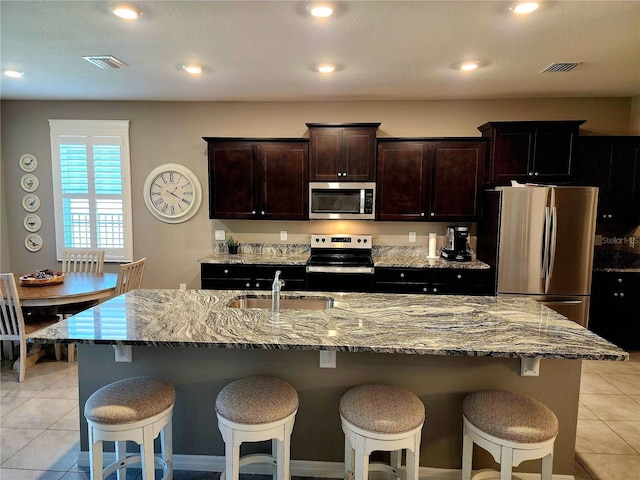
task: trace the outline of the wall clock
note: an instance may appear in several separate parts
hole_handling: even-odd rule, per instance
[[[147,207],[151,214],[160,220],[167,223],[178,223],[183,222],[193,217],[200,207],[202,196],[201,185],[195,174],[187,168],[178,164],[169,163],[160,166],[151,171],[144,184],[143,196]]]
[[[29,193],[23,196],[22,203],[24,209],[29,212],[33,212],[37,211],[40,207],[40,199],[35,193]]]
[[[23,223],[26,230],[30,232],[37,232],[42,226],[42,221],[40,217],[36,214],[32,213],[25,216]]]
[[[20,157],[19,162],[20,167],[23,171],[28,172],[33,172],[37,167],[38,163],[37,159],[34,155],[30,154],[25,154]]]
[[[39,185],[39,181],[37,176],[31,173],[26,173],[28,174],[23,175],[21,179],[20,184],[23,190],[27,192],[33,192],[37,189]]]
[[[25,246],[28,250],[32,252],[36,252],[40,250],[43,245],[43,241],[41,236],[35,233],[31,233],[26,236],[25,241]]]

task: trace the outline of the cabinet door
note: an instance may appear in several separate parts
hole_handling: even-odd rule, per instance
[[[404,268],[380,267],[375,269],[375,282],[374,289],[376,292],[399,293],[428,293],[429,287],[430,274],[428,270],[417,268]]]
[[[405,221],[415,221],[426,220],[427,206],[427,195],[430,178],[430,174],[428,169],[427,144],[423,142],[410,143],[406,142],[380,142],[378,146],[378,163],[377,168],[378,174],[376,207],[377,211],[376,220]]]
[[[266,143],[258,145],[258,156],[260,185],[257,218],[289,220],[308,220],[308,145],[299,143]]]
[[[571,125],[562,126],[558,125],[549,126],[541,125],[536,128],[533,157],[533,167],[529,174],[536,181],[574,181],[576,170],[573,160],[573,153],[577,145],[578,128]]]
[[[310,130],[310,144],[309,181],[339,181],[338,173],[342,174],[342,128],[319,128]]]
[[[429,221],[475,221],[479,211],[479,195],[484,179],[483,175],[486,155],[485,142],[471,141],[469,142],[437,142],[431,145],[431,154],[432,176],[429,215]]]
[[[636,137],[622,138],[614,142],[613,147],[610,177],[610,188],[608,193],[612,214],[611,219],[613,223],[630,223],[637,224],[640,220],[640,138]]]
[[[491,170],[490,174],[492,181],[502,184],[508,184],[512,180],[525,181],[529,179],[529,173],[532,169],[533,163],[531,156],[534,137],[534,132],[530,127],[522,126],[503,126],[494,129],[492,152]]]
[[[345,128],[342,133],[342,174],[341,178],[350,181],[375,181],[375,158],[376,136],[376,130],[369,128]]]
[[[585,137],[580,140],[580,150],[578,184],[584,186],[594,186],[599,188],[598,203],[598,223],[603,223],[610,222],[612,218],[612,206],[611,197],[614,192],[611,192],[610,187],[612,145],[609,140],[598,137]]]
[[[257,185],[256,177],[257,173],[254,150],[254,145],[240,142],[210,142],[208,148],[209,172],[209,206],[210,218],[254,218],[256,207],[256,197],[255,192]]]
[[[209,264],[203,263],[201,266],[201,289],[218,289],[222,290],[237,289],[243,289],[252,288],[253,269],[253,265],[223,264]]]

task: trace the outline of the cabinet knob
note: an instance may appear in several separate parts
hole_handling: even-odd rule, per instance
[[[229,272],[228,269],[225,269],[224,272],[226,274],[230,273]]]
[[[425,215],[424,211],[423,213],[422,211],[420,214],[421,217],[424,217]]]
[[[539,174],[539,172],[535,172],[534,175],[534,176],[538,176]]]
[[[405,276],[404,272],[403,274],[402,272],[400,275],[401,278],[404,278]]]
[[[529,172],[528,175],[528,176],[533,177],[533,172]]]
[[[263,209],[261,212],[261,215],[265,215],[265,211]]]
[[[435,213],[433,212],[431,212],[430,215],[430,216],[434,217],[432,216],[435,216]]]
[[[619,296],[618,292],[614,292],[614,296],[617,297]]]
[[[433,291],[435,293],[439,292],[438,291],[438,288],[435,288],[434,286]]]
[[[341,171],[340,173],[339,171],[337,174],[338,177],[341,177],[342,175]]]
[[[608,218],[610,219],[614,217],[613,216],[612,214],[608,214],[607,217]]]
[[[255,215],[257,213],[255,212],[257,211],[253,210],[250,212]]]
[[[260,286],[260,284],[258,281],[255,286],[257,288],[261,287]]]
[[[625,296],[624,292],[620,292],[620,297],[624,297]]]
[[[246,283],[246,287],[249,288],[250,288],[250,283]]]
[[[623,281],[623,279],[621,278],[617,278],[617,281],[620,283],[624,282]]]
[[[458,274],[457,277],[458,279],[462,279],[462,274]]]

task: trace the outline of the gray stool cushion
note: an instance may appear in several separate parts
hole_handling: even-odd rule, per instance
[[[84,414],[87,419],[97,423],[114,425],[140,421],[158,414],[170,407],[175,402],[175,389],[170,383],[160,379],[151,377],[135,377],[114,382],[103,387],[92,394],[86,401]]]
[[[537,443],[552,439],[558,434],[558,420],[554,413],[543,404],[522,394],[504,391],[479,391],[468,395],[463,402],[463,413],[470,422],[482,431],[501,439],[522,443]]]
[[[344,394],[340,402],[340,414],[347,421],[360,429],[376,433],[404,433],[422,425],[425,419],[425,407],[419,398],[411,392],[401,387],[388,385],[379,385],[375,384],[355,387]]]
[[[215,405],[216,411],[220,416],[230,421],[241,424],[254,425],[269,423],[281,420],[291,415],[297,410],[299,402],[298,395],[293,386],[279,378],[264,376],[252,376],[235,381],[225,386],[217,396]]]

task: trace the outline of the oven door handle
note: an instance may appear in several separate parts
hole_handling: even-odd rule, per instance
[[[348,267],[326,266],[306,266],[306,273],[329,273],[348,274],[352,273],[369,274],[374,274],[374,267]]]

